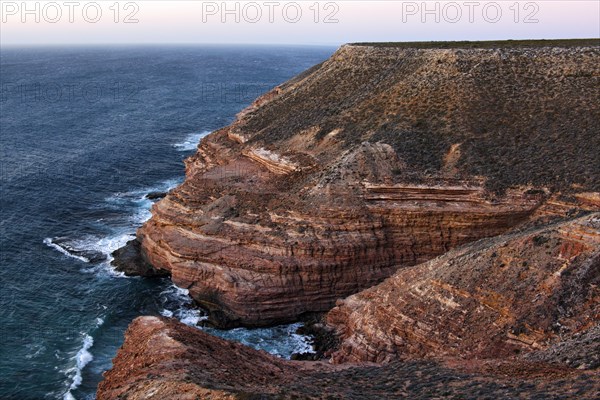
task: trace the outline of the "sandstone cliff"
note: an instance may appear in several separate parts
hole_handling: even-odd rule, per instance
[[[503,233],[537,216],[563,216],[570,208],[584,207],[576,197],[565,197],[600,190],[598,121],[600,117],[600,47],[559,44],[553,47],[419,49],[411,47],[345,45],[328,60],[264,95],[242,112],[231,126],[218,130],[201,141],[196,154],[186,161],[186,181],[153,207],[153,216],[138,232],[143,258],[157,269],[169,272],[175,284],[189,289],[192,297],[209,311],[215,325],[265,325],[296,319],[304,313],[327,311],[341,298],[377,284],[401,268],[425,262],[459,245]],[[587,208],[598,209],[593,202]]]
[[[488,239],[457,249],[426,263],[401,270],[381,284],[341,301],[327,316],[327,321],[337,329],[343,340],[333,358],[335,362],[364,361],[384,362],[399,359],[452,357],[477,358],[504,358],[549,348],[577,333],[581,334],[600,323],[600,214],[596,213],[570,221]],[[576,367],[587,368],[597,366],[600,347],[597,332],[595,349],[581,349],[591,359],[587,362],[583,360]]]

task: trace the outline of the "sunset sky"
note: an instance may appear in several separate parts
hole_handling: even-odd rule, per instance
[[[21,1],[3,1],[1,7],[0,45],[58,44],[151,43],[246,44],[313,44],[332,45],[360,41],[480,40],[499,39],[552,38],[587,38],[600,36],[600,2],[596,0],[584,1],[446,1],[338,1],[332,2],[298,1],[214,2],[192,1],[122,1],[115,7],[115,1],[54,1],[29,1],[24,8]]]

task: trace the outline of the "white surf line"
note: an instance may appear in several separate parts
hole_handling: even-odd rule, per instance
[[[201,139],[211,133],[211,131],[201,131],[203,132],[191,134],[186,137],[183,142],[177,143],[172,145],[179,151],[191,151],[196,149]]]

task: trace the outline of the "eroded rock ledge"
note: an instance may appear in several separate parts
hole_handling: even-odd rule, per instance
[[[210,335],[173,320],[154,317],[140,317],[130,325],[123,345],[114,361],[114,367],[105,374],[105,380],[99,384],[97,400],[113,400],[258,399],[396,399],[401,398],[428,399],[442,395],[453,398],[476,399],[484,395],[490,398],[564,398],[593,399],[600,389],[600,380],[597,373],[566,369],[541,363],[488,361],[480,362],[448,361],[444,363],[423,361],[395,362],[383,367],[369,364],[340,366],[317,362],[302,362],[286,361]]]
[[[195,155],[186,161],[186,181],[154,206],[152,218],[137,232],[143,258],[158,271],[167,271],[177,285],[188,288],[192,297],[209,311],[211,322],[222,327],[268,325],[296,319],[304,313],[329,311],[336,300],[377,284],[401,268],[420,264],[464,243],[501,234],[539,215],[562,215],[589,198],[575,198],[555,207],[558,192],[568,195],[600,191],[598,119],[600,99],[600,51],[597,46],[563,47],[476,49],[426,49],[343,45],[330,59],[259,98],[230,126],[217,131],[202,140]]]

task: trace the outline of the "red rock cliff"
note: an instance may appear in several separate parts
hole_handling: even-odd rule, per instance
[[[153,217],[137,232],[145,259],[158,269],[169,271],[175,284],[189,289],[193,298],[210,311],[212,322],[218,325],[267,325],[297,318],[304,313],[330,310],[336,300],[381,282],[399,268],[419,264],[464,243],[503,233],[529,218],[552,192],[593,191],[600,189],[598,175],[598,143],[600,52],[597,46],[489,49],[430,49],[360,46],[343,46],[329,60],[269,92],[241,114],[235,123],[204,138],[195,155],[186,161],[186,181],[153,207]]]
[[[336,362],[357,361],[383,362],[400,359],[453,357],[474,358],[503,358],[548,348],[574,334],[585,332],[600,323],[600,214],[596,213],[578,219],[485,240],[457,249],[424,264],[401,270],[381,284],[341,301],[327,316],[328,322],[337,329],[342,338],[341,346],[333,358]],[[600,364],[597,356],[592,363]]]

